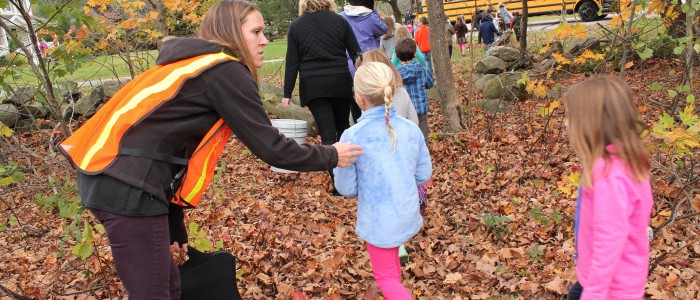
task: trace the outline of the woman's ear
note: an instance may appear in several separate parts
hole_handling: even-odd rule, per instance
[[[366,100],[364,97],[357,93],[355,93],[355,101],[358,105],[363,111],[366,105]]]

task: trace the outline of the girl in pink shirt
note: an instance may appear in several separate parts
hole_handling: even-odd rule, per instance
[[[649,160],[639,133],[645,126],[638,118],[631,90],[625,82],[616,78],[595,78],[575,85],[564,96],[570,144],[579,158],[582,166],[581,180],[575,218],[576,270],[578,281],[570,290],[568,299],[642,299],[649,266],[649,243],[647,233],[653,202],[649,174]]]

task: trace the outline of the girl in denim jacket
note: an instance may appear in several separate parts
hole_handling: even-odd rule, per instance
[[[358,123],[344,132],[341,141],[363,146],[364,152],[352,167],[334,169],[336,189],[345,196],[359,198],[357,217],[356,234],[366,242],[376,282],[386,299],[412,299],[410,294],[401,283],[401,270],[398,254],[398,247],[411,238],[421,229],[423,220],[419,210],[419,197],[416,185],[422,184],[431,177],[432,167],[430,156],[421,131],[413,122],[397,115],[391,104],[392,100],[394,73],[388,66],[378,62],[368,62],[361,65],[354,78],[355,98],[363,113]]]

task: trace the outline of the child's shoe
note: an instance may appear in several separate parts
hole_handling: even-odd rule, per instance
[[[407,251],[403,245],[402,244],[399,248],[399,255],[401,267],[408,263],[409,259],[409,257]]]

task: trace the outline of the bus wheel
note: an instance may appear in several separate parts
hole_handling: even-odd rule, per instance
[[[581,4],[578,10],[578,13],[582,20],[587,22],[592,21],[593,21],[599,18],[598,14],[599,8],[597,4],[593,1],[588,1]]]

